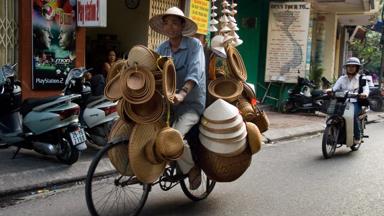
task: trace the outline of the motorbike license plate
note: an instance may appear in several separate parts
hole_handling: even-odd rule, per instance
[[[70,137],[73,144],[74,145],[81,144],[79,143],[84,143],[86,141],[86,137],[85,134],[84,129],[81,128],[76,131],[70,132]]]

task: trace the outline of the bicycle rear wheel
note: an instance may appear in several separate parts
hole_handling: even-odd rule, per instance
[[[338,139],[339,134],[339,130],[337,126],[338,125],[327,125],[324,131],[322,142],[322,151],[324,158],[328,159],[334,155]]]
[[[147,199],[150,189],[150,185],[139,182],[135,176],[123,176],[118,173],[108,158],[108,151],[123,145],[128,149],[126,142],[120,142],[115,144],[109,144],[103,147],[95,156],[89,168],[85,184],[85,191],[87,206],[90,213],[95,216],[114,215],[127,215],[131,216],[138,215],[142,209]]]
[[[208,178],[208,176],[202,171],[201,170],[201,174],[202,180],[201,185],[195,190],[190,190],[189,186],[189,182],[188,178],[184,178],[183,180],[180,180],[180,185],[185,195],[190,199],[194,201],[199,201],[204,199],[207,198],[210,193],[211,193],[215,186],[216,182]]]

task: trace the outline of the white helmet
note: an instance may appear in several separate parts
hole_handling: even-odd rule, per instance
[[[358,58],[354,57],[350,57],[346,62],[347,63],[343,66],[352,65],[361,66],[360,60]]]

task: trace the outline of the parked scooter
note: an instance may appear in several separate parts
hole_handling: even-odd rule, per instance
[[[20,82],[15,79],[15,66],[5,65],[0,68],[0,102],[2,106],[0,106],[0,143],[18,147],[13,157],[14,159],[21,148],[30,149],[45,155],[54,155],[62,162],[68,164],[74,164],[78,159],[81,151],[86,150],[86,137],[84,131],[80,126],[78,122],[78,117],[80,110],[80,106],[70,101],[81,96],[79,95],[56,96],[39,99],[33,98],[27,99],[22,102]]]
[[[112,102],[103,96],[92,96],[91,86],[90,86],[89,82],[84,81],[84,77],[85,73],[93,69],[79,68],[73,68],[69,73],[65,82],[64,95],[75,94],[81,94],[81,98],[74,101],[76,103],[80,105],[81,109],[80,120],[82,125],[85,129],[86,134],[89,141],[98,146],[103,146],[107,144],[107,138],[113,124],[117,120],[118,116],[116,108],[117,106],[117,102]]]
[[[342,92],[336,92],[331,95],[325,96],[329,101],[327,111],[328,116],[326,122],[326,127],[324,131],[322,142],[322,149],[323,155],[326,159],[332,157],[334,154],[336,149],[344,145],[348,146],[352,151],[356,151],[360,148],[361,144],[354,144],[354,107],[350,100],[352,98],[358,98],[358,93],[344,91]],[[360,123],[361,129],[361,138],[363,143],[363,138],[369,138],[364,133],[365,126],[367,121],[366,107],[363,107],[363,109],[359,116]]]
[[[298,77],[298,81],[297,85],[293,88],[288,90],[288,99],[282,103],[281,110],[286,113],[300,112],[312,112],[319,111],[322,106],[322,100],[318,98],[323,95],[323,90],[317,89],[315,85],[309,80],[305,78]]]

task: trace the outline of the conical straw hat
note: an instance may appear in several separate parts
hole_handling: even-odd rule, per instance
[[[222,99],[218,99],[205,109],[203,115],[206,120],[210,122],[220,124],[220,123],[225,124],[223,123],[233,122],[238,115],[239,115],[239,111],[236,107]]]
[[[228,57],[226,55],[226,52],[224,46],[224,36],[220,35],[217,35],[213,37],[211,41],[211,49],[214,53],[220,57],[224,58]]]
[[[200,141],[204,147],[208,150],[213,152],[221,156],[228,157],[232,157],[238,155],[244,151],[247,147],[247,144],[246,133],[244,133],[245,135],[241,137],[242,138],[235,140],[230,141],[232,142],[224,142],[220,140],[215,140],[205,136],[203,134],[199,134],[199,137]]]
[[[224,123],[215,123],[211,122],[208,120],[203,116],[201,118],[200,122],[200,126],[204,128],[205,130],[213,132],[224,132],[232,131],[239,127],[239,125],[242,126],[243,120],[242,116],[239,113],[235,118],[231,119],[230,119]]]
[[[217,32],[218,30],[214,25],[210,25],[209,27],[209,31],[212,32]]]
[[[136,66],[145,67],[152,71],[156,69],[157,67],[156,62],[157,58],[161,55],[158,54],[154,51],[142,45],[135,45],[129,52],[127,61],[129,66],[132,67]]]
[[[114,123],[114,124],[110,133],[108,137],[108,143],[113,142],[113,140],[120,139],[127,140],[125,145],[118,145],[114,147],[108,151],[108,156],[112,164],[119,173],[124,176],[132,176],[133,174],[129,164],[128,153],[128,140],[132,130],[133,126],[132,124],[128,124],[120,119]]]
[[[147,145],[153,146],[157,136],[164,124],[158,122],[150,124],[136,124],[133,129],[130,137],[129,142],[128,150],[131,168],[136,177],[143,183],[153,183],[163,172],[165,168],[166,164],[164,161],[158,164],[153,164],[154,160],[148,160],[146,150]]]
[[[262,135],[260,131],[256,125],[250,122],[247,122],[246,124],[248,136],[248,144],[250,148],[251,153],[254,154],[258,152],[261,148],[261,144],[263,143],[262,139]]]
[[[209,138],[213,139],[226,141],[231,140],[237,140],[243,136],[245,132],[246,135],[246,130],[245,123],[241,123],[238,128],[234,127],[238,130],[231,131],[227,131],[224,133],[217,133],[220,131],[214,131],[216,132],[209,131],[200,126],[199,129],[200,133]]]

